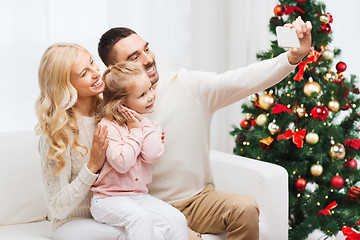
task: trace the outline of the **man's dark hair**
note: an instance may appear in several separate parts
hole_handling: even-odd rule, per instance
[[[136,34],[136,32],[131,29],[124,27],[117,27],[109,30],[102,35],[98,44],[98,53],[100,57],[103,62],[107,67],[110,65],[116,64],[117,63],[113,62],[112,53],[111,53],[115,44],[122,39],[127,37],[132,34]]]

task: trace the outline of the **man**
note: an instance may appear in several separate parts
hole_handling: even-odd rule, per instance
[[[99,55],[107,67],[118,62],[131,61],[139,63],[146,71],[157,94],[156,111],[149,117],[159,122],[166,133],[165,147],[166,151],[153,167],[153,181],[149,187],[150,194],[160,198],[176,207],[186,216],[189,228],[198,233],[215,233],[228,232],[227,240],[254,240],[259,238],[259,226],[258,222],[259,212],[257,204],[251,197],[239,194],[218,192],[214,188],[209,164],[210,145],[209,141],[211,118],[216,110],[240,100],[254,93],[268,88],[281,80],[294,70],[298,62],[309,53],[311,45],[311,31],[312,27],[310,22],[304,23],[301,19],[297,19],[293,24],[288,24],[289,27],[294,27],[300,40],[301,48],[293,49],[274,58],[221,74],[189,71],[183,69],[177,72],[159,75],[156,66],[155,57],[149,48],[149,44],[132,30],[127,28],[113,28],[102,35],[98,47]],[[201,239],[200,234],[189,231],[190,239]]]

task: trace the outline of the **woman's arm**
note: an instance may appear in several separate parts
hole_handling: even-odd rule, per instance
[[[73,181],[71,181],[71,160],[70,151],[69,147],[63,155],[66,166],[57,174],[54,172],[54,161],[47,157],[47,153],[49,146],[49,142],[44,136],[40,136],[39,147],[41,159],[41,163],[43,183],[46,201],[50,214],[57,219],[64,219],[81,203],[88,192],[91,186],[95,181],[97,177],[97,174],[93,174],[84,164],[79,173]]]

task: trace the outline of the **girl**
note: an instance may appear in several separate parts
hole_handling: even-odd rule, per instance
[[[164,150],[163,137],[159,123],[150,121],[141,114],[153,113],[154,109],[155,93],[152,89],[152,85],[145,71],[135,63],[125,62],[110,67],[104,72],[103,77],[106,86],[103,95],[104,100],[100,107],[98,118],[102,120],[98,124],[108,129],[109,146],[106,152],[106,160],[97,180],[91,189],[94,193],[91,205],[91,213],[97,221],[117,227],[125,227],[128,239],[135,240],[153,239],[188,240],[187,223],[181,212],[159,199],[149,195],[147,187],[151,182],[151,164],[158,159]]]
[[[39,121],[36,127],[36,132],[40,135],[39,148],[41,159],[42,176],[44,185],[45,198],[49,211],[49,215],[54,231],[52,239],[60,240],[75,239],[107,240],[126,239],[124,232],[108,225],[100,224],[92,219],[89,209],[92,195],[89,189],[98,177],[97,173],[105,161],[105,154],[108,144],[106,139],[107,131],[105,127],[96,126],[95,115],[95,108],[100,102],[99,94],[103,92],[105,86],[100,76],[99,68],[88,51],[79,45],[64,43],[58,43],[49,47],[42,56],[39,69],[39,79],[40,95],[36,102],[36,113]]]

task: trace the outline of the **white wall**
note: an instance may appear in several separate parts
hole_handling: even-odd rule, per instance
[[[49,45],[58,41],[79,43],[88,49],[94,56],[103,71],[104,67],[97,55],[97,43],[102,33],[114,26],[125,26],[133,28],[146,40],[150,42],[150,46],[155,53],[160,71],[172,71],[182,67],[190,69],[219,72],[256,62],[256,52],[268,49],[270,39],[275,38],[268,32],[268,20],[273,14],[273,9],[276,4],[275,0],[134,0],[16,0],[0,0],[0,24],[1,28],[0,49],[0,67],[2,74],[0,82],[3,90],[0,96],[1,115],[0,120],[0,131],[31,130],[35,125],[34,103],[38,95],[37,71],[41,55]],[[357,28],[357,12],[360,6],[360,1],[354,0],[339,1],[333,0],[325,0],[328,10],[334,16],[333,31],[333,45],[342,49],[342,61],[347,63],[348,69],[344,74],[353,73],[360,77],[359,49],[355,42],[360,37]],[[220,110],[215,116],[212,129],[212,147],[219,150],[231,152],[235,141],[228,134],[232,124],[238,124],[241,120],[241,102]]]

